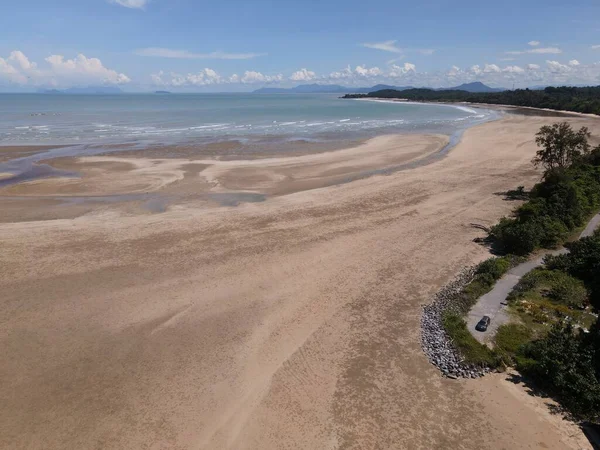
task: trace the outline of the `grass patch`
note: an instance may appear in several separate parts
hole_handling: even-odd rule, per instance
[[[524,324],[529,325],[535,333],[536,337],[547,331],[548,327],[556,323],[567,321],[588,330],[595,317],[589,311],[589,298],[587,290],[582,281],[558,270],[550,270],[543,268],[537,268],[525,275],[508,297],[510,310],[516,314]]]
[[[492,367],[496,365],[496,359],[492,351],[486,346],[478,342],[471,334],[468,330],[464,319],[456,313],[448,312],[444,314],[443,323],[446,332],[455,346],[460,352],[466,363],[481,366],[490,366]]]
[[[496,355],[504,361],[506,365],[512,364],[519,353],[520,348],[532,339],[533,333],[531,329],[524,325],[511,323],[500,326],[495,337],[495,349]]]

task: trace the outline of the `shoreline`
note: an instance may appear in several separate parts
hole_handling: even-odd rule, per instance
[[[458,107],[463,106],[471,106],[478,108],[503,111],[524,110],[536,112],[551,113],[556,113],[558,117],[578,117],[596,119],[600,119],[599,115],[587,113],[582,113],[565,110],[558,110],[547,108],[539,108],[533,107],[498,104],[459,102],[431,101],[421,101],[398,98],[387,98],[374,97],[370,98],[350,98],[350,100],[388,102],[395,102],[411,104],[445,105]]]
[[[150,152],[160,159],[174,155],[189,154],[197,163],[206,164],[228,161],[248,162],[253,161],[272,161],[283,158],[310,157],[310,155],[327,154],[352,150],[390,136],[400,140],[403,136],[410,140],[420,136],[424,139],[437,135],[404,131],[391,134],[386,133],[356,141],[339,140],[327,143],[311,144],[299,151],[296,144],[288,143],[289,147],[282,151],[280,145],[277,152],[268,153],[250,154],[250,160],[246,155],[220,154],[217,146],[211,158],[201,158],[206,144],[157,145],[149,146],[142,142],[104,145],[100,144],[65,145],[53,146],[0,146],[0,188],[27,182],[33,182],[37,180],[67,177],[78,177],[78,172],[61,170],[54,167],[52,161],[58,158],[81,158],[97,156],[105,157],[114,156],[128,157],[133,155],[148,158]],[[448,135],[448,141],[435,152],[423,155],[420,161],[372,168],[361,173],[351,174],[344,182],[349,182],[375,175],[387,174],[431,163],[446,156],[460,141],[465,131],[485,123],[501,120],[501,116],[491,116],[484,119],[475,120],[464,126],[458,126],[455,131]],[[6,153],[18,152],[27,147],[30,151],[22,157],[4,160]],[[227,148],[230,141],[220,143]],[[339,184],[335,182],[327,185]]]

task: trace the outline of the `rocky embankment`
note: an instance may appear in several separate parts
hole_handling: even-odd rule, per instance
[[[452,378],[478,378],[491,370],[486,367],[478,367],[465,363],[443,328],[443,312],[448,311],[457,311],[456,301],[464,288],[474,278],[476,267],[474,266],[465,269],[451,282],[444,286],[434,297],[432,302],[424,308],[421,320],[421,329],[422,347],[430,362],[439,368],[443,375]]]

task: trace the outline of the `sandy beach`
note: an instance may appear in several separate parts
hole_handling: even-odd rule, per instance
[[[578,427],[549,412],[549,399],[534,397],[509,374],[496,374],[473,381],[443,379],[420,350],[420,307],[463,267],[490,257],[487,249],[472,241],[484,234],[468,224],[491,225],[517,205],[499,194],[520,185],[531,186],[541,177],[530,162],[536,150],[535,132],[557,118],[509,115],[502,119],[467,129],[460,143],[444,157],[434,157],[449,141],[442,135],[382,136],[343,150],[244,160],[216,160],[204,156],[144,157],[141,152],[44,161],[56,168],[81,173],[81,177],[49,178],[0,187],[2,215],[0,226],[0,346],[4,349],[0,371],[0,447],[14,449],[162,449],[389,449],[571,449],[592,448]],[[576,127],[588,126],[598,142],[600,120],[582,117],[565,118]]]

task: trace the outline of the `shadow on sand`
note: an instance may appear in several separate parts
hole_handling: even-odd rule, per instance
[[[518,385],[522,385],[527,393],[532,396],[548,400],[545,404],[548,408],[551,414],[562,416],[563,420],[571,421],[579,426],[594,449],[600,450],[600,424],[584,421],[580,421],[576,419],[566,410],[559,404],[557,399],[538,386],[530,379],[518,373],[514,372],[509,374],[506,379],[511,382]]]

